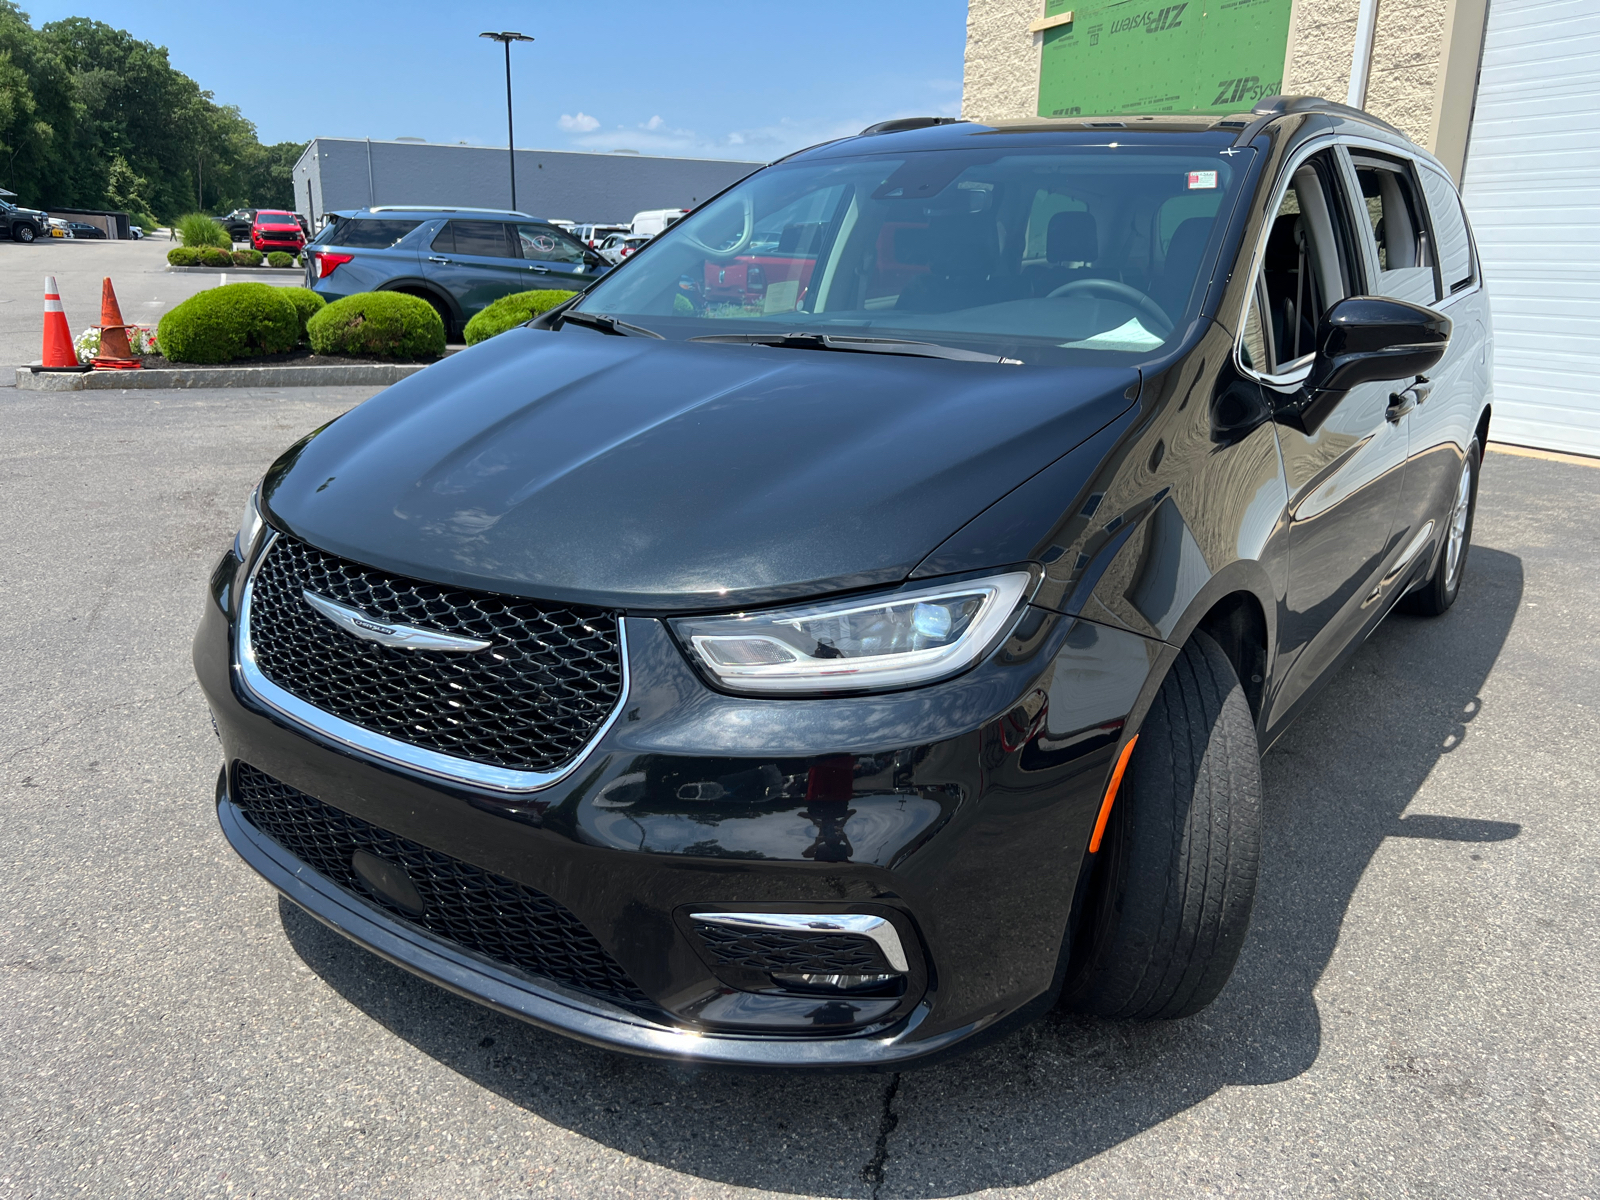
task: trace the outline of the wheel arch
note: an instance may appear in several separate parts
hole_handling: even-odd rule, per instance
[[[467,319],[464,312],[453,296],[424,279],[413,277],[402,277],[386,281],[374,290],[396,292],[413,295],[424,299],[437,300],[451,313],[455,322],[461,325]]]
[[[1166,641],[1180,649],[1198,629],[1219,643],[1238,675],[1257,723],[1262,719],[1275,656],[1277,591],[1263,564],[1253,560],[1238,560],[1214,575],[1194,597],[1182,618],[1176,623]]]

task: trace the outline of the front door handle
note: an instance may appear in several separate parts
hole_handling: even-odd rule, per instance
[[[434,263],[445,265],[454,265],[452,260],[445,257],[437,256],[429,256],[427,261]]]
[[[531,271],[544,274],[550,273],[551,268],[541,265],[530,265],[528,269]]]

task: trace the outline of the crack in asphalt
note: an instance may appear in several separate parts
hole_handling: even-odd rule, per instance
[[[861,1175],[863,1180],[871,1186],[871,1200],[878,1200],[885,1178],[888,1153],[888,1140],[898,1124],[899,1116],[894,1110],[894,1104],[900,1090],[902,1075],[896,1072],[892,1077],[884,1095],[882,1114],[872,1159],[862,1169]]]

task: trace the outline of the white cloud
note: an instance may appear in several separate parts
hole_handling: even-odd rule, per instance
[[[932,114],[958,116],[960,109],[959,84],[944,80],[931,80],[926,85],[927,98],[923,103],[896,109],[861,111],[856,116],[799,120],[785,118],[767,125],[702,132],[671,126],[660,113],[632,124],[620,123],[613,128],[601,129],[598,121],[581,113],[575,118],[562,117],[561,128],[570,134],[573,148],[611,152],[623,146],[640,154],[769,161],[811,145],[852,135],[874,122],[896,117]]]

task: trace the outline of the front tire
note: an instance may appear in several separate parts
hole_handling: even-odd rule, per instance
[[[1423,586],[1403,598],[1397,606],[1403,611],[1422,616],[1439,616],[1448,610],[1457,598],[1464,575],[1474,521],[1481,460],[1481,447],[1475,438],[1468,448],[1452,499],[1437,559],[1431,576]]]
[[[13,229],[13,239],[24,244],[31,243],[35,240],[35,231],[30,225],[19,225]]]
[[[1144,721],[1099,852],[1086,864],[1063,999],[1067,1007],[1115,1018],[1170,1019],[1191,1015],[1213,1001],[1227,982],[1244,941],[1255,891],[1261,834],[1260,752],[1253,718],[1233,666],[1213,639],[1197,631],[1180,653]]]

